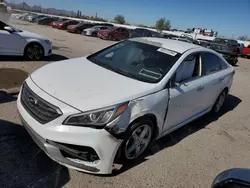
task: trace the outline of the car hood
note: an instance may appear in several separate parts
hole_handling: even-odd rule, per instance
[[[23,32],[18,32],[19,35],[25,38],[33,38],[37,39],[48,40],[46,38],[40,35],[30,32],[26,31],[21,31]]]
[[[156,84],[152,84],[139,81],[132,79],[111,71],[95,64],[91,62],[84,57],[80,58],[57,62],[46,65],[31,74],[31,78],[35,84],[47,93],[57,99],[82,111],[86,111],[110,106],[135,99],[139,97],[144,96],[156,91]]]

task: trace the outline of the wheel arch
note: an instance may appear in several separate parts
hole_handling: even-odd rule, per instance
[[[25,55],[25,53],[28,47],[33,44],[36,44],[42,47],[43,53],[44,56],[45,54],[45,49],[43,45],[38,41],[34,40],[30,41],[28,41],[28,42],[25,46],[23,51],[23,55]]]
[[[156,139],[158,137],[159,133],[159,129],[157,121],[157,119],[156,115],[152,114],[153,113],[149,113],[138,117],[131,122],[129,126],[130,126],[141,121],[143,118],[143,120],[147,119],[151,121],[152,121],[153,125],[153,139]]]

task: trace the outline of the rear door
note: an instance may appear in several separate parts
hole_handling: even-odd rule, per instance
[[[113,32],[113,38],[116,39],[121,39],[121,35],[122,31],[121,28],[116,28]]]
[[[120,37],[121,35],[120,39],[127,39],[129,36],[129,31],[127,29],[123,28],[121,28],[121,33]]]
[[[222,65],[221,60],[217,56],[213,54],[208,52],[205,52],[201,54],[201,80],[203,83],[204,99],[203,97],[204,104],[203,102],[204,108],[203,106],[204,109],[208,108],[212,106],[222,90],[224,89],[223,86],[223,81],[225,80],[226,76],[224,71],[226,67]]]

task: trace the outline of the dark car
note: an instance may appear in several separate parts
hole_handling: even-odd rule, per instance
[[[60,19],[56,21],[51,22],[51,24],[50,24],[53,28],[57,28],[58,24],[59,24],[69,19],[63,19],[65,18],[61,19]]]
[[[157,32],[150,30],[141,28],[138,28],[134,29],[132,32],[131,30],[130,37],[130,38],[139,37],[155,37],[164,38],[163,35]]]
[[[164,38],[171,39],[178,37],[178,36],[170,34],[168,34],[164,33],[163,36]]]
[[[36,22],[41,19],[44,18],[48,17],[44,15],[37,15],[36,17],[32,18],[32,22]]]
[[[250,186],[250,169],[244,168],[232,168],[234,169],[229,169],[222,172],[218,175],[217,175],[212,184],[211,188],[249,188]]]
[[[211,48],[211,41],[207,40],[200,40],[199,38],[198,42],[199,40],[200,46],[202,46],[207,48]]]
[[[73,20],[67,20],[63,22],[62,22],[57,25],[57,28],[61,30],[66,30],[69,25],[75,25],[79,23],[79,21]]]
[[[38,24],[41,25],[49,25],[53,22],[58,20],[58,18],[50,17],[46,17],[48,18],[44,18],[37,21]]]
[[[80,34],[84,31],[83,30],[94,26],[94,24],[81,22],[75,25],[70,25],[67,27],[67,31],[71,33],[75,33]]]
[[[105,30],[100,30],[98,33],[99,38],[103,39],[116,40],[121,40],[129,38],[129,30],[125,28],[121,27],[116,27],[118,28],[112,28]]]
[[[237,64],[238,60],[238,44],[237,40],[224,38],[216,38],[212,41],[211,45],[211,49],[212,49],[223,55],[223,56],[230,64],[235,65]]]
[[[114,25],[109,23],[94,23],[93,26],[100,26],[98,25],[103,26],[114,27]]]

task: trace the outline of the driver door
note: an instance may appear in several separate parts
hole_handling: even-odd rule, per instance
[[[167,115],[166,120],[164,126],[164,131],[174,128],[178,128],[183,123],[189,120],[193,117],[202,113],[204,105],[203,106],[204,92],[202,87],[202,80],[198,78],[200,78],[201,72],[200,68],[201,64],[200,59],[200,54],[195,54],[187,57],[180,65],[172,78],[169,90],[169,102]]]

